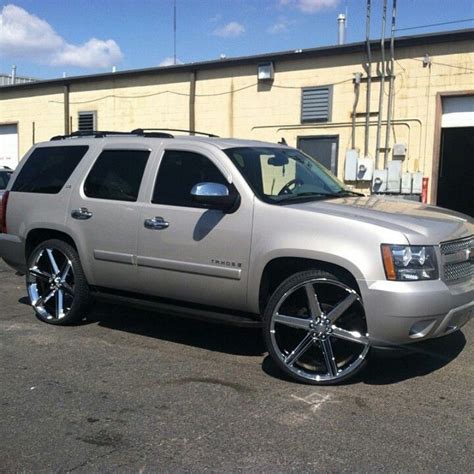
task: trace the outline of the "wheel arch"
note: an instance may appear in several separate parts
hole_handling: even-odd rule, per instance
[[[262,314],[269,299],[272,294],[276,289],[285,279],[294,274],[303,271],[315,269],[326,271],[334,274],[349,286],[353,288],[362,297],[356,276],[353,271],[339,264],[322,259],[297,256],[278,256],[268,261],[264,267],[260,278],[258,292],[258,303],[260,314]]]
[[[35,248],[42,242],[52,239],[56,239],[61,240],[67,243],[77,250],[77,246],[73,238],[67,233],[63,231],[55,229],[41,227],[43,228],[36,228],[29,230],[25,240],[25,258],[27,262],[29,256],[33,250]]]

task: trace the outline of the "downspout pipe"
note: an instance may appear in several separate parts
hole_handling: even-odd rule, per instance
[[[360,91],[361,76],[362,76],[360,72],[354,74],[354,88],[355,96],[353,105],[352,116],[352,125],[351,144],[351,148],[355,150],[355,144],[356,142],[355,137],[356,119],[357,107],[359,99]]]
[[[394,81],[395,77],[394,72],[394,55],[395,57],[394,48],[395,33],[396,17],[396,8],[397,0],[393,0],[392,11],[391,33],[390,46],[389,79],[388,105],[387,108],[387,118],[386,131],[384,153],[384,167],[386,167],[388,162],[388,153],[390,141],[391,128],[392,116],[393,102],[394,90]]]
[[[190,74],[190,83],[189,106],[189,127],[190,135],[194,135],[195,129],[195,106],[196,84],[196,71],[192,70]]]
[[[380,74],[381,74],[380,83],[379,101],[378,110],[378,116],[376,136],[375,159],[375,163],[376,169],[380,169],[379,156],[380,152],[381,130],[382,119],[383,111],[384,93],[385,83],[385,30],[386,22],[387,4],[387,0],[384,0],[383,7],[380,49],[381,47]]]
[[[69,136],[70,132],[70,122],[69,118],[70,114],[69,107],[69,102],[70,88],[69,84],[65,84],[63,87],[64,101],[64,134]]]
[[[367,59],[367,78],[366,101],[366,108],[365,129],[364,152],[364,156],[368,156],[369,146],[369,137],[370,115],[371,89],[371,74],[372,60],[371,56],[370,33],[371,5],[371,0],[367,0],[366,30],[366,37]]]

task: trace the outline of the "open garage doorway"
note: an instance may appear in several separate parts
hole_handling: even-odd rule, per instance
[[[469,215],[474,216],[474,127],[442,128],[441,139],[441,150],[438,181],[438,194],[437,205],[464,213]]]
[[[453,93],[441,94],[438,99],[437,114],[437,120],[439,133],[438,152],[435,151],[435,164],[437,154],[438,162],[435,171],[436,196],[435,201],[437,205],[473,216],[474,211],[474,95],[471,91],[459,94]]]

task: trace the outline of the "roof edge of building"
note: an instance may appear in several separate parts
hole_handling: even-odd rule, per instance
[[[236,57],[167,66],[162,66],[103,73],[57,78],[4,86],[0,87],[3,90],[14,90],[38,88],[47,86],[64,85],[105,80],[143,75],[150,75],[166,73],[193,71],[252,64],[267,61],[287,60],[323,56],[334,54],[339,55],[365,51],[366,47],[365,41],[304,49],[283,51],[247,56]],[[407,36],[395,37],[395,43],[397,48],[431,44],[436,44],[455,41],[474,40],[474,28]],[[380,49],[380,39],[372,39],[371,44],[374,50]],[[391,40],[387,39],[386,44]]]

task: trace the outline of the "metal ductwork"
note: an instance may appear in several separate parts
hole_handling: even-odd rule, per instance
[[[338,23],[338,44],[341,45],[345,43],[345,39],[346,19],[346,15],[344,14],[339,14],[337,19]]]

